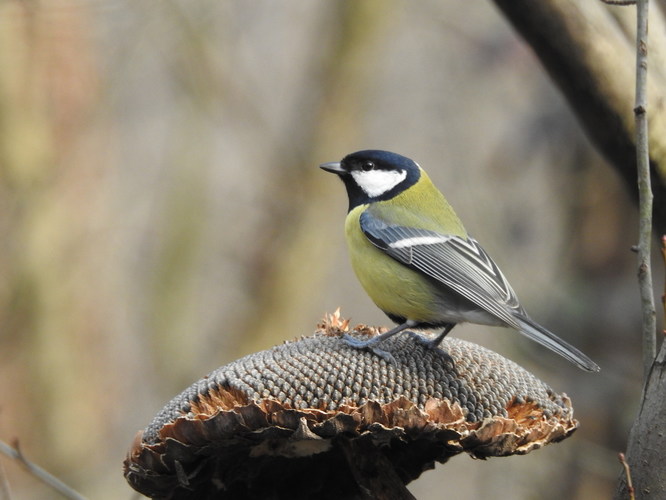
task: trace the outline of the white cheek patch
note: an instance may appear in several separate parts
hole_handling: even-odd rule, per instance
[[[370,197],[377,197],[389,191],[404,180],[407,176],[407,172],[403,170],[398,171],[376,170],[363,171],[359,170],[353,170],[351,174],[357,185]]]

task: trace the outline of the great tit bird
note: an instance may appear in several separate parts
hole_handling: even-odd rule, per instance
[[[390,354],[377,347],[382,341],[406,329],[443,329],[432,341],[421,340],[432,348],[437,347],[456,324],[466,322],[485,325],[511,327],[562,356],[586,371],[599,371],[599,366],[584,354],[532,320],[521,306],[512,288],[498,267],[476,240],[468,236],[460,220],[442,194],[432,183],[425,171],[414,161],[398,154],[379,150],[365,150],[350,154],[341,161],[321,164],[320,168],[339,176],[345,185],[349,200],[349,209],[345,224],[345,234],[353,268],[364,289],[379,308],[399,326],[366,341],[346,335],[345,342],[356,348],[365,348],[390,359]]]

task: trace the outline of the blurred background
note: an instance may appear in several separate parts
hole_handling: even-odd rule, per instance
[[[25,455],[93,499],[136,498],[122,476],[122,460],[136,432],[147,424],[168,399],[206,373],[241,356],[312,332],[323,314],[340,306],[353,323],[390,324],[364,294],[349,266],[342,232],[347,199],[341,182],[316,167],[358,149],[382,148],[412,157],[427,170],[474,235],[502,267],[531,316],[583,350],[602,366],[601,374],[587,374],[512,331],[474,326],[457,327],[452,334],[476,342],[514,359],[572,399],[581,427],[571,439],[524,456],[476,461],[460,455],[409,485],[416,498],[505,499],[604,499],[610,496],[620,469],[615,454],[623,450],[641,390],[639,297],[635,277],[636,212],[614,171],[596,154],[536,59],[489,2],[442,2],[433,0],[257,1],[4,0],[0,4],[0,440],[18,440]],[[0,466],[15,499],[56,498],[54,493],[2,456]]]

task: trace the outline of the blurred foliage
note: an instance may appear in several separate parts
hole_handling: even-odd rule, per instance
[[[323,313],[339,307],[356,322],[388,324],[361,290],[348,265],[342,229],[347,200],[341,185],[315,167],[361,148],[385,148],[416,158],[448,196],[471,231],[495,257],[534,317],[577,345],[602,365],[601,375],[586,375],[513,333],[479,327],[460,327],[453,332],[515,358],[572,399],[582,426],[572,439],[529,455],[480,463],[461,457],[425,475],[410,487],[419,499],[438,498],[443,486],[455,498],[538,498],[607,499],[618,473],[614,452],[623,449],[640,385],[639,301],[633,274],[634,210],[616,176],[591,149],[564,104],[531,55],[490,5],[370,0],[333,2],[172,0],[153,2],[63,0],[48,2],[6,0],[0,4],[0,265],[0,439],[19,439],[24,453],[92,498],[129,498],[132,494],[121,475],[121,460],[135,432],[145,426],[165,401],[205,373],[242,355],[310,332]],[[2,463],[16,498],[44,498],[49,493],[12,463]]]

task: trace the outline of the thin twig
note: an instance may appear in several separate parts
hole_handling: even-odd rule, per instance
[[[67,485],[59,479],[40,467],[28,460],[21,452],[17,442],[12,446],[0,440],[0,452],[15,460],[20,464],[35,477],[58,492],[64,497],[71,500],[86,500],[86,498]]]
[[[664,282],[664,290],[661,298],[662,306],[662,315],[665,326],[666,324],[666,279]],[[663,263],[666,267],[666,235],[662,235],[661,242],[661,251]],[[662,331],[662,334],[666,335],[666,329]]]
[[[5,469],[2,463],[0,461],[0,500],[11,500],[12,496],[10,488]]]
[[[654,301],[650,260],[650,253],[652,237],[652,216],[653,196],[651,187],[648,140],[647,97],[648,43],[647,45],[648,15],[649,0],[638,0],[637,5],[636,84],[635,107],[637,168],[638,172],[639,210],[638,276],[642,308],[642,325],[644,376],[645,380],[656,355],[656,317]]]
[[[637,0],[601,0],[601,2],[606,4],[618,6],[622,6],[635,5],[637,2]]]
[[[635,492],[632,481],[630,467],[626,460],[624,453],[618,453],[618,458],[624,469],[625,474],[626,478],[627,487],[627,491],[629,495],[629,500],[635,500]]]

